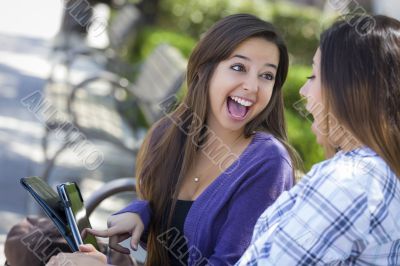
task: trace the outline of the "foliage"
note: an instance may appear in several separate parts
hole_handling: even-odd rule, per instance
[[[286,122],[288,127],[288,134],[289,142],[299,153],[304,163],[304,167],[307,172],[310,169],[312,165],[323,160],[324,156],[323,149],[317,144],[316,139],[314,135],[311,131],[311,123],[308,121],[303,119],[299,119],[297,115],[287,109],[285,113],[286,118]]]
[[[183,32],[197,39],[214,23],[218,20],[228,15],[236,13],[249,13],[271,22],[281,31],[288,43],[288,47],[292,57],[293,62],[307,64],[311,62],[312,56],[318,44],[318,36],[320,31],[321,13],[317,9],[291,4],[284,1],[244,0],[205,0],[201,1],[193,0],[164,0],[160,2],[162,12],[159,17],[159,25],[171,28],[175,28],[178,32]]]
[[[147,26],[143,28],[137,36],[137,40],[134,47],[128,52],[128,61],[136,63],[142,61],[154,50],[156,46],[162,43],[166,43],[179,49],[184,56],[188,58],[192,50],[196,43],[196,40],[189,36],[184,34],[179,33],[175,31],[158,27]]]
[[[292,56],[292,63],[311,64],[313,55],[314,54],[319,42],[320,24],[320,20],[321,14],[317,10],[310,8],[300,8],[293,5],[283,4],[275,5],[272,19],[273,23],[279,28],[285,39],[290,53]]]
[[[297,112],[294,108],[294,104],[300,100],[301,98],[299,91],[306,81],[306,77],[310,76],[312,70],[310,66],[296,65],[291,65],[289,68],[289,72],[285,83],[283,87],[283,91],[285,103],[285,107],[293,112]]]
[[[210,0],[197,1],[189,0],[190,1],[182,0],[164,0],[160,2],[160,7],[162,12],[159,17],[159,25],[164,25],[168,27],[173,27],[180,32],[184,32],[196,38],[213,24],[214,22],[227,15],[225,11],[228,9],[229,4],[229,0],[218,0],[220,1]]]

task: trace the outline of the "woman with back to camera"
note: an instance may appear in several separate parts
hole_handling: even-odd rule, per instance
[[[237,14],[221,19],[207,31],[195,48],[189,59],[187,74],[188,93],[176,110],[166,116],[152,127],[139,153],[136,174],[139,194],[142,200],[134,202],[108,220],[108,230],[87,230],[97,236],[110,237],[110,247],[127,254],[129,250],[117,244],[132,235],[131,248],[136,249],[143,232],[147,232],[145,241],[148,254],[145,265],[232,265],[238,260],[249,244],[255,223],[260,214],[285,190],[293,185],[294,178],[292,166],[296,166],[296,155],[287,143],[283,108],[282,86],[286,78],[288,67],[288,56],[286,47],[282,39],[271,24],[251,15]],[[82,254],[61,254],[50,261],[56,265],[62,256],[67,256],[77,264]],[[104,257],[84,245],[81,251]]]
[[[322,34],[320,44],[313,61],[313,72],[308,81],[299,92],[308,99],[306,108],[314,117],[313,130],[319,141],[333,157],[314,166],[308,174],[291,190],[282,194],[272,206],[266,210],[257,222],[251,244],[237,265],[400,265],[400,85],[400,22],[392,18],[381,16],[354,16],[337,22]]]

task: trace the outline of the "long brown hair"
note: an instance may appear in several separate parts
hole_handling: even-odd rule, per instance
[[[261,113],[245,126],[244,137],[249,137],[256,131],[270,132],[285,145],[293,159],[293,166],[297,165],[298,161],[295,153],[287,143],[287,138],[285,126],[283,98],[281,89],[287,75],[289,61],[286,45],[275,29],[271,24],[251,15],[245,14],[236,14],[224,18],[216,23],[207,31],[194,49],[189,59],[187,71],[187,83],[188,91],[181,104],[171,113],[156,123],[152,128],[140,150],[137,161],[136,176],[138,180],[138,190],[143,198],[149,201],[153,212],[149,229],[147,265],[167,265],[168,259],[167,253],[157,238],[165,229],[165,209],[172,213],[183,178],[192,165],[199,146],[204,140],[207,113],[209,84],[214,71],[219,62],[227,59],[239,44],[251,37],[261,37],[275,44],[279,50],[279,64],[271,99],[268,105]]]
[[[400,84],[400,21],[385,16],[378,15],[374,16],[357,16],[347,17],[337,22],[322,34],[320,43],[321,57],[321,73],[322,93],[326,108],[360,143],[369,147],[385,160],[398,177],[400,176]]]

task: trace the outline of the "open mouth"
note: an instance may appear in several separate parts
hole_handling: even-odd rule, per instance
[[[305,107],[304,105],[303,116],[305,117],[313,122],[314,120],[314,116],[312,112],[313,110],[313,106],[309,106],[308,103]]]
[[[253,104],[253,102],[247,100],[236,96],[229,96],[227,99],[227,105],[228,111],[233,118],[242,120],[243,119],[244,119],[249,111],[250,108]]]

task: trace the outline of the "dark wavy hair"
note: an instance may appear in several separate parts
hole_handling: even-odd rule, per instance
[[[392,18],[380,15],[370,16],[356,16],[346,17],[333,25],[322,34],[320,43],[321,57],[321,77],[323,98],[328,112],[332,112],[334,116],[360,143],[369,147],[382,157],[396,174],[399,178],[400,174],[400,76],[400,22]]]

